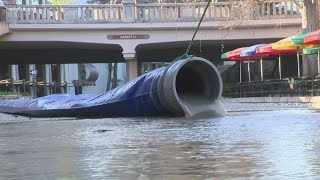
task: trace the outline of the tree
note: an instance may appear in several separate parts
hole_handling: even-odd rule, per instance
[[[51,0],[50,3],[50,4],[55,5],[69,5],[74,3],[74,0]]]
[[[302,31],[305,32],[311,32],[316,30],[319,29],[319,0],[304,0],[303,4],[299,7],[302,11]],[[313,76],[317,74],[318,74],[317,65],[317,55],[309,55],[303,57],[303,76]]]
[[[264,9],[260,8],[261,12],[257,12],[257,6],[260,7],[265,0],[242,0],[240,1],[235,1],[238,2],[234,5],[232,5],[232,9],[230,10],[230,14],[229,21],[223,25],[227,28],[231,29],[236,26],[245,24],[249,22],[256,17],[255,16],[264,13]],[[319,0],[303,0],[298,2],[297,0],[291,0],[297,8],[299,8],[302,13],[302,32],[311,32],[319,29]],[[316,55],[309,55],[303,57],[302,64],[303,76],[313,76],[317,74],[317,59]],[[282,8],[276,7],[278,12],[282,12],[285,10]],[[230,3],[233,0],[229,0]]]

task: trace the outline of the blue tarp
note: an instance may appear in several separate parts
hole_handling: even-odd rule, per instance
[[[221,97],[222,89],[222,84],[221,77],[217,69],[208,61],[202,58],[196,57],[191,57],[180,61],[176,61],[167,67],[158,68],[108,92],[98,95],[85,94],[81,95],[65,94],[56,94],[34,99],[28,99],[6,100],[0,101],[0,112],[7,113],[38,117],[104,117],[125,116],[129,117],[140,116],[183,116],[186,112],[190,114],[191,110],[186,107],[190,104],[195,107],[202,107],[198,113],[212,110],[211,104]],[[199,104],[194,104],[195,100],[191,97],[201,98],[205,100],[197,102]]]
[[[6,100],[0,101],[0,112],[31,116],[44,117],[100,117],[125,116],[151,116],[168,115],[170,114],[161,104],[158,98],[157,87],[152,85],[156,85],[160,75],[164,72],[165,68],[160,68],[143,75],[132,81],[124,85],[114,89],[106,93],[98,95],[82,94],[84,95],[62,94],[56,94],[34,99],[28,99]]]

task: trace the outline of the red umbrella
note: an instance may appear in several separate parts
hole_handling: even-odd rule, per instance
[[[263,64],[262,59],[267,57],[270,56],[266,54],[262,54],[256,53],[256,48],[261,47],[267,45],[265,44],[257,44],[252,46],[251,46],[242,51],[241,50],[240,56],[243,57],[258,59],[260,58],[260,69],[261,77],[261,81],[263,81]],[[248,62],[248,69],[250,69],[249,64]],[[250,74],[249,76],[249,82],[250,80]]]
[[[313,32],[309,35],[304,38],[304,43],[307,44],[320,44],[320,29],[318,30]]]
[[[282,78],[281,75],[282,75],[281,72],[281,55],[286,54],[291,54],[289,55],[293,54],[293,55],[297,53],[297,51],[295,50],[276,50],[272,49],[272,44],[267,44],[267,45],[260,47],[259,46],[256,50],[257,53],[261,54],[274,55],[278,55],[279,57],[279,75],[280,79]]]
[[[240,56],[240,52],[246,49],[246,47],[241,47],[243,48],[238,48],[229,52],[227,55],[227,58],[231,60],[247,60],[245,59],[244,58]]]
[[[242,81],[241,74],[241,61],[248,61],[248,72],[249,82],[251,81],[250,76],[250,69],[249,60],[255,60],[265,57],[269,56],[267,55],[256,55],[244,56],[240,56],[241,51],[243,51],[247,49],[247,47],[241,47],[243,48],[238,48],[232,51],[231,51],[227,54],[227,58],[231,60],[240,61],[240,82]]]

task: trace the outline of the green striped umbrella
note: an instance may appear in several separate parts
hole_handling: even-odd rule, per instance
[[[291,39],[291,42],[294,44],[306,44],[304,42],[304,38],[312,33],[310,32],[306,32],[308,33],[304,33],[295,37]]]
[[[229,52],[224,52],[226,53],[221,54],[221,59],[224,60],[232,60],[228,58],[228,54],[233,51],[227,51]],[[241,83],[241,61],[239,61],[240,65],[239,73],[240,72],[239,74],[240,81]]]
[[[319,49],[317,48],[311,48],[307,49],[303,49],[303,53],[304,55],[308,55],[317,54]]]
[[[225,60],[229,59],[227,57],[227,54],[230,52],[226,52],[226,53],[221,54],[221,59]]]
[[[291,39],[291,43],[294,44],[305,44],[304,41],[304,39],[305,37],[310,35],[311,33],[312,32],[308,32],[298,35],[295,37]],[[300,56],[298,52],[297,53],[297,58],[299,59],[299,56]],[[298,75],[299,77],[301,76],[299,75]],[[298,59],[298,61],[299,64],[299,61]],[[299,72],[300,74],[300,71]],[[297,65],[300,66],[298,65],[300,64]]]
[[[319,77],[320,69],[320,47],[316,47],[318,48],[313,48],[303,49],[303,53],[304,55],[308,55],[317,54],[318,68],[318,75]]]
[[[304,55],[308,55],[317,54],[318,68],[318,75],[319,77],[320,69],[320,47],[316,47],[318,48],[313,48],[303,49],[303,53]]]

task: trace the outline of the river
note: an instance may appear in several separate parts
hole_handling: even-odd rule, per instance
[[[172,118],[109,118],[101,119],[31,118],[0,114],[0,179],[233,179],[303,179],[307,178],[315,179],[320,177],[320,112],[306,105],[296,104],[224,104],[228,114],[223,117],[200,119]]]

